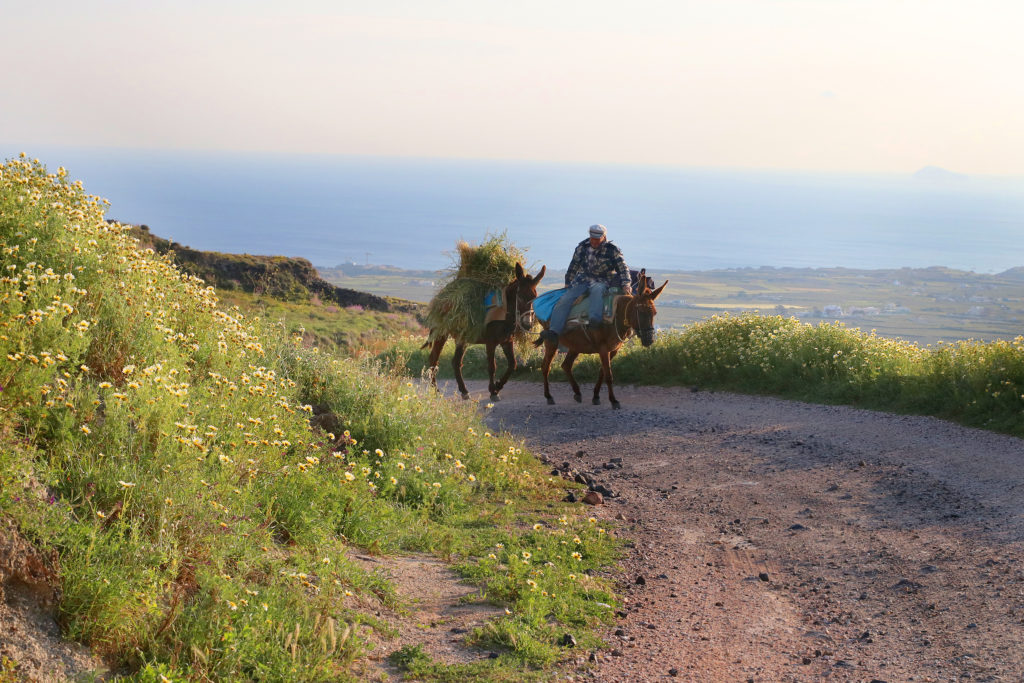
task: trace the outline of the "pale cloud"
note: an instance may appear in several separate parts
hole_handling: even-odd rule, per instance
[[[909,171],[930,163],[971,173],[1024,173],[1024,133],[1016,120],[1024,99],[1015,71],[1024,61],[1024,48],[1014,32],[1023,12],[1011,3],[906,2],[749,2],[554,3],[358,3],[300,2],[286,8],[270,2],[156,5],[110,2],[87,7],[65,1],[9,12],[8,53],[33,55],[0,75],[0,142],[10,142],[562,160],[691,165]]]

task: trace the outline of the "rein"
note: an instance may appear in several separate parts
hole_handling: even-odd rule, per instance
[[[623,323],[625,327],[625,337],[618,332],[619,322],[617,316],[614,321],[613,329],[619,342],[623,343],[632,336],[633,328],[629,323],[628,318],[630,305],[636,315],[637,321],[636,329],[639,329],[639,314],[635,302],[635,297],[632,297],[626,304],[623,319]]]

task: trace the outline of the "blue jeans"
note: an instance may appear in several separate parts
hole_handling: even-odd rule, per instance
[[[589,321],[599,323],[603,320],[603,300],[608,287],[604,282],[597,282],[590,284],[579,284],[567,288],[553,308],[551,316],[549,329],[556,333],[561,334],[565,328],[574,301],[583,294],[589,294]]]

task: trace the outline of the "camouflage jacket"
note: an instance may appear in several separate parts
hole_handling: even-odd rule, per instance
[[[628,292],[630,287],[630,273],[619,248],[609,241],[605,241],[596,249],[591,249],[589,239],[585,239],[577,245],[565,276],[566,286],[604,282],[610,287],[617,286]]]

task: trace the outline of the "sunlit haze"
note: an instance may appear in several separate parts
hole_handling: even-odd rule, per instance
[[[0,74],[0,142],[32,151],[33,144],[505,159],[909,173],[929,164],[968,174],[1024,174],[1024,87],[1018,73],[1024,64],[1024,4],[951,0],[634,1],[402,2],[396,0],[265,2],[68,2],[3,3],[6,67]]]

